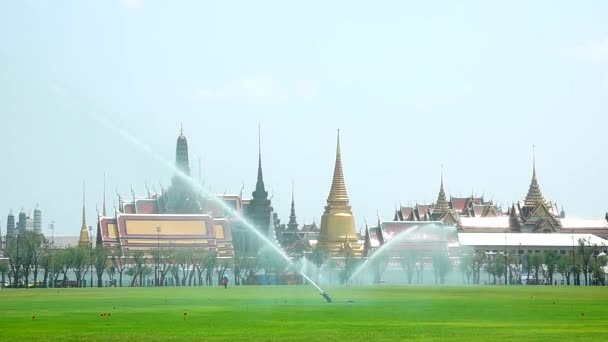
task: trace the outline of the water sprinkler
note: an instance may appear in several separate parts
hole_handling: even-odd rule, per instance
[[[332,298],[325,292],[321,292],[320,295],[324,297],[327,302],[328,303],[332,303]]]

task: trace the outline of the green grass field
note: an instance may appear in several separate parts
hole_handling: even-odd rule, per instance
[[[254,340],[258,341],[311,340],[342,340],[399,341],[411,339],[442,340],[563,340],[602,340],[608,338],[608,288],[590,287],[393,287],[387,286],[340,288],[328,290],[335,302],[328,305],[314,288],[306,286],[258,286],[254,287],[168,288],[38,289],[0,290],[0,341],[67,340],[140,340],[144,341],[187,340]],[[102,313],[112,314],[103,318]]]

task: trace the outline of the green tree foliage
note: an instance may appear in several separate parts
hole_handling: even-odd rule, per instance
[[[557,263],[557,271],[562,277],[567,285],[571,285],[570,279],[573,265],[572,264],[573,261],[571,256],[566,255],[562,255],[559,259]]]
[[[543,270],[544,277],[546,281],[547,281],[549,285],[553,285],[554,283],[553,279],[559,263],[560,257],[557,251],[554,250],[544,251],[544,262],[545,266]]]
[[[97,277],[97,287],[102,287],[102,280],[103,274],[108,268],[112,264],[108,258],[109,252],[106,248],[102,247],[96,247],[93,252],[93,264],[95,268]]]
[[[412,284],[414,273],[416,269],[416,264],[418,261],[418,254],[416,250],[411,249],[401,251],[400,265],[405,272],[406,272],[408,284]]]
[[[434,252],[432,256],[432,260],[435,277],[435,284],[445,284],[447,274],[452,270],[452,266],[447,250],[440,250]]]

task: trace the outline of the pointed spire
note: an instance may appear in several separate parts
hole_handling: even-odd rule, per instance
[[[183,124],[180,127],[180,134],[177,140],[176,147],[176,166],[178,170],[184,173],[188,176],[190,176],[190,172],[188,150],[188,146],[187,139],[183,133]]]
[[[261,159],[261,128],[259,124],[258,127],[258,170],[257,181],[262,183],[263,186],[263,177]]]
[[[89,233],[87,229],[86,221],[85,208],[85,183],[83,180],[83,186],[82,219],[82,225],[80,231],[79,239],[78,244],[81,247],[88,247],[90,242]]]
[[[86,223],[85,204],[85,183],[83,180],[83,191],[82,196],[83,194],[82,201],[82,224],[81,229],[86,229]]]
[[[294,183],[292,179],[292,192],[291,209],[290,214],[289,221],[287,226],[289,231],[290,230],[294,231],[298,229],[297,217],[295,211],[294,189]]]
[[[540,189],[538,182],[536,173],[535,160],[535,147],[533,144],[533,172],[532,177],[527,196],[526,196],[524,204],[528,207],[536,207],[539,203],[544,202],[544,198]]]
[[[337,139],[336,155],[334,173],[330,193],[327,202],[331,205],[340,205],[347,206],[349,202],[344,180],[342,163],[341,159],[340,138],[340,132],[338,128]]]
[[[102,214],[105,218],[106,214],[106,176],[104,172],[103,194],[103,201]]]
[[[255,198],[261,198],[265,200],[268,198],[268,193],[265,188],[263,177],[262,167],[261,160],[261,129],[259,124],[258,126],[258,168],[256,186],[255,191],[251,194]]]
[[[365,256],[369,255],[370,252],[371,254],[371,241],[369,231],[369,227],[367,223],[368,222],[365,222],[365,226],[364,245],[364,250],[367,255]]]
[[[436,204],[435,206],[437,210],[442,211],[449,209],[449,203],[448,203],[444,189],[443,170],[443,165],[441,165],[441,175],[440,188]]]

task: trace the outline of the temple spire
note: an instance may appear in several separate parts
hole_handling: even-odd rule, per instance
[[[338,128],[337,136],[337,140],[336,155],[334,171],[333,177],[332,184],[329,196],[327,201],[329,205],[339,205],[348,206],[349,200],[346,189],[341,158],[340,139],[340,132]]]
[[[183,124],[180,127],[180,134],[178,137],[176,145],[176,166],[178,170],[182,172],[188,176],[190,176],[190,172],[188,152],[188,146],[187,139],[183,133]]]
[[[288,225],[287,224],[288,230],[296,231],[298,226],[297,220],[297,217],[295,211],[294,189],[294,183],[292,179],[292,191],[291,208],[289,220]]]
[[[82,223],[79,236],[78,246],[83,247],[89,247],[90,242],[89,233],[87,229],[86,221],[85,206],[85,183],[83,180],[83,196],[82,201],[83,199],[82,206]]]
[[[441,173],[440,188],[436,204],[436,209],[443,211],[449,209],[449,203],[448,203],[444,189],[443,172],[443,165],[441,165]]]
[[[256,189],[254,195],[255,197],[255,193],[258,193],[258,195],[266,194],[265,198],[266,196],[267,198],[267,191],[266,193],[263,177],[262,167],[261,160],[261,128],[259,124],[258,126],[258,169],[257,176]]]
[[[85,204],[85,184],[83,181],[83,191],[82,196],[83,194],[82,201],[82,224],[81,229],[86,229],[86,223]]]
[[[540,203],[544,201],[544,199],[538,183],[536,172],[535,161],[535,147],[533,144],[533,172],[531,181],[527,195],[525,199],[525,206],[534,207]]]

